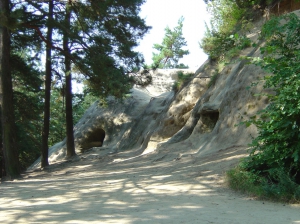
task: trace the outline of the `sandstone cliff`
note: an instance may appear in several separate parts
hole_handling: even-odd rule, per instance
[[[264,72],[258,67],[236,57],[221,70],[218,64],[208,60],[195,72],[191,80],[178,92],[172,91],[172,85],[177,79],[176,70],[159,70],[153,73],[153,84],[145,88],[133,88],[131,94],[123,101],[117,101],[113,97],[109,98],[107,106],[101,106],[97,101],[89,108],[74,128],[77,155],[77,159],[97,159],[105,157],[115,160],[117,155],[119,160],[152,153],[157,155],[156,161],[167,160],[179,160],[185,157],[201,157],[221,153],[230,155],[233,149],[241,154],[246,153],[248,145],[258,132],[254,126],[247,128],[239,123],[256,114],[257,111],[266,107],[268,103],[267,98],[262,96],[258,97],[254,95],[263,91],[262,84],[249,88],[251,83],[263,78]],[[257,46],[244,49],[239,56],[260,56],[259,46],[263,44],[258,38],[261,24],[265,21],[259,21],[248,36]],[[64,159],[66,146],[64,140],[50,148],[49,157],[50,164]],[[39,161],[36,161],[29,169],[39,168]]]

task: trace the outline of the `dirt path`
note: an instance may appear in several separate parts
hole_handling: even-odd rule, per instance
[[[84,159],[74,162],[70,162],[52,166],[48,169],[24,174],[23,179],[2,183],[0,187],[0,223],[12,224],[19,223],[131,223],[226,223],[263,223],[300,223],[300,207],[296,205],[287,205],[280,203],[257,201],[226,189],[222,184],[222,168],[238,158],[236,154],[230,155],[234,151],[227,151],[215,156],[211,155],[201,159],[191,157],[172,159],[169,155],[157,154],[124,160],[120,159],[112,163],[113,158]]]

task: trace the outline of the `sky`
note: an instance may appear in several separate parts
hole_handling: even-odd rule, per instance
[[[209,15],[206,10],[206,6],[203,0],[147,0],[141,8],[140,16],[146,20],[146,24],[153,27],[152,28],[149,33],[144,36],[143,40],[140,41],[140,46],[136,49],[144,55],[146,64],[152,64],[152,52],[157,52],[152,48],[155,43],[161,44],[165,34],[165,28],[168,26],[172,29],[177,26],[179,18],[182,16],[184,17],[183,28],[183,36],[187,42],[187,47],[183,48],[189,50],[190,54],[183,57],[179,62],[189,66],[192,69],[198,69],[207,58],[207,55],[199,48],[199,42],[203,36],[205,31],[205,21],[209,23]]]

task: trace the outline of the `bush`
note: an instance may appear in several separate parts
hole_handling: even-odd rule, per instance
[[[240,165],[233,169],[229,170],[226,174],[226,180],[230,188],[252,196],[255,196],[261,199],[268,199],[276,201],[293,202],[300,202],[300,186],[293,181],[283,170],[279,169],[269,170],[269,173],[256,173],[245,169]]]
[[[252,159],[248,162],[251,167],[256,167],[260,170],[260,164],[264,164],[268,169],[279,168],[283,168],[287,174],[293,175],[300,171],[300,166],[299,162],[300,152],[300,98],[299,94],[300,86],[300,75],[299,71],[300,51],[299,45],[300,41],[300,20],[296,15],[292,14],[278,18],[275,18],[267,23],[263,28],[262,32],[267,41],[265,47],[261,48],[261,52],[266,55],[260,60],[255,60],[254,63],[260,66],[267,71],[274,74],[264,78],[265,81],[264,88],[273,88],[276,94],[268,96],[271,103],[266,109],[261,112],[262,116],[270,118],[266,121],[265,119],[251,119],[248,124],[253,124],[257,126],[259,131],[259,135],[252,143],[253,150],[251,154]],[[297,175],[297,182],[300,183],[300,175]]]
[[[249,157],[240,165],[244,171],[257,175],[265,179],[268,184],[263,184],[265,195],[269,197],[274,197],[283,200],[300,200],[300,162],[300,96],[299,92],[300,88],[300,74],[299,70],[300,54],[300,20],[294,13],[271,19],[262,29],[262,35],[266,40],[265,46],[261,48],[261,52],[265,56],[261,59],[257,58],[253,59],[253,63],[260,66],[273,75],[264,76],[264,88],[273,89],[275,94],[268,96],[270,103],[266,109],[260,112],[259,116],[255,117],[244,123],[248,126],[252,124],[256,125],[258,129],[258,136],[252,141],[251,146],[252,150]]]
[[[231,188],[238,191],[252,195],[256,195],[257,196],[262,197],[263,193],[263,189],[261,186],[264,181],[262,178],[255,174],[242,169],[241,167],[236,167],[236,168],[229,170],[226,174],[226,180],[230,188]]]
[[[211,33],[206,35],[201,41],[200,44],[200,46],[206,54],[208,54],[210,58],[214,60],[219,58],[224,57],[225,53],[234,46],[234,40],[227,35],[229,34],[222,33],[212,32],[209,30],[206,32],[211,32]]]
[[[246,48],[251,46],[251,40],[245,36],[241,36],[237,33],[233,34],[220,33],[216,33],[212,32],[204,37],[199,44],[203,51],[209,55],[211,59],[217,60],[221,60],[230,59],[238,55],[240,51]],[[206,32],[210,32],[212,31],[208,31]]]

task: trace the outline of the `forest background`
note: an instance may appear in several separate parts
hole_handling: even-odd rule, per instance
[[[67,157],[75,155],[73,131],[73,123],[77,121],[91,102],[97,99],[104,99],[110,94],[122,99],[136,81],[129,73],[133,72],[143,64],[143,58],[141,54],[133,50],[139,40],[150,28],[139,15],[140,7],[144,1],[137,0],[126,1],[20,1],[0,0],[0,55],[2,135],[3,148],[0,158],[2,171],[1,176],[15,177],[39,156],[42,155],[42,166],[48,166],[48,147],[61,140],[67,135]],[[72,94],[72,78],[86,85],[82,94]],[[45,66],[41,61],[41,55],[46,55]]]

